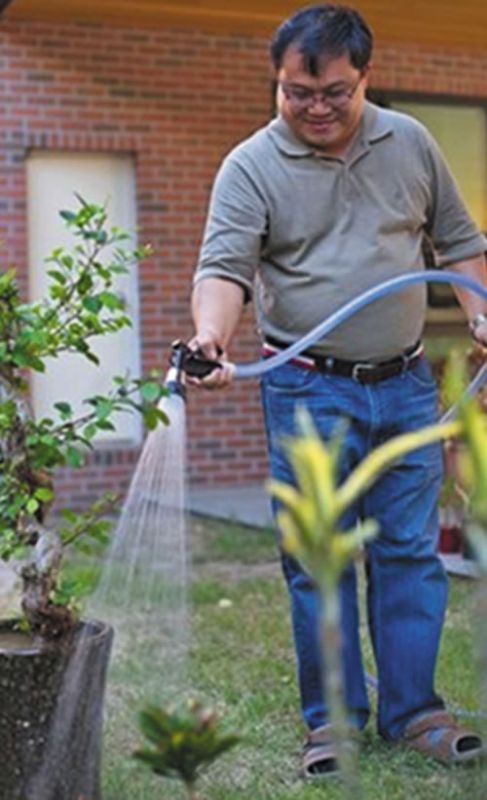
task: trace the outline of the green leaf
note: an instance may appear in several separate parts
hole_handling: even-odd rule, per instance
[[[80,295],[86,294],[92,289],[93,285],[93,278],[88,272],[84,272],[78,281],[77,285],[77,289]]]
[[[119,296],[112,292],[102,291],[99,296],[101,301],[105,307],[112,311],[121,310],[125,309],[125,303],[123,299]]]
[[[34,498],[30,498],[27,503],[26,505],[26,509],[29,514],[34,514],[39,508],[39,502]]]
[[[142,397],[148,402],[153,402],[159,399],[161,393],[161,389],[160,385],[153,382],[148,382],[141,385],[140,390]]]
[[[12,354],[12,360],[17,366],[34,369],[36,371],[41,372],[45,372],[45,366],[42,360],[35,356],[30,354],[26,351],[15,348]]]
[[[95,412],[97,419],[105,419],[111,414],[114,409],[114,402],[107,398],[98,398],[96,402],[95,408]]]
[[[77,219],[77,215],[75,213],[68,210],[62,210],[58,213],[64,221],[69,225],[75,223]]]
[[[97,426],[94,422],[89,424],[83,429],[83,437],[88,440],[89,440],[93,439],[96,435],[98,430]]]
[[[44,259],[46,263],[57,262],[62,255],[64,251],[64,247],[60,246],[60,247],[55,248],[48,257]]]
[[[150,431],[154,430],[157,426],[160,419],[156,408],[152,407],[148,407],[143,409],[143,415],[144,423]]]
[[[115,431],[116,429],[115,425],[111,422],[105,419],[101,419],[96,422],[96,427],[100,430],[111,431]]]
[[[54,280],[58,283],[62,285],[66,284],[67,280],[66,276],[61,272],[57,270],[48,270],[47,274]]]
[[[79,468],[83,466],[84,462],[83,455],[75,448],[69,445],[66,456],[68,465],[73,468]]]
[[[90,296],[83,298],[82,304],[85,309],[92,313],[97,314],[100,310],[102,308],[103,304],[99,296]]]
[[[53,499],[54,495],[53,490],[47,487],[41,487],[35,491],[34,497],[38,500],[44,503],[49,502]]]
[[[62,419],[66,420],[72,418],[73,410],[71,406],[66,402],[61,402],[54,403],[54,406],[59,412]]]

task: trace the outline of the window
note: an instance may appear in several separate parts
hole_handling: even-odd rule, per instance
[[[115,155],[33,151],[27,160],[27,187],[29,283],[31,299],[36,299],[45,293],[47,281],[47,267],[44,260],[55,247],[62,245],[71,250],[75,242],[59,216],[60,209],[74,209],[77,205],[75,191],[90,202],[107,203],[109,222],[134,231],[136,226],[135,182],[134,164],[131,156]],[[130,275],[122,276],[117,288],[128,299],[128,313],[134,323],[132,328],[93,342],[93,348],[101,360],[101,367],[97,368],[77,354],[66,354],[50,363],[45,374],[34,374],[32,385],[32,401],[36,416],[53,416],[53,403],[60,400],[68,401],[78,413],[82,411],[81,400],[94,394],[106,392],[111,386],[111,376],[129,371],[134,376],[140,375],[140,361],[138,325],[138,287],[136,273],[133,269]],[[140,419],[134,415],[120,414],[116,422],[117,432],[100,432],[99,439],[114,444],[136,445],[141,442],[142,432]]]
[[[463,198],[473,218],[481,230],[487,231],[487,109],[480,105],[413,100],[392,100],[391,104],[393,108],[411,115],[424,124],[436,139],[456,180]],[[429,300],[428,322],[444,323],[459,321],[464,319],[463,313],[459,310],[452,288],[446,284],[428,284]]]
[[[482,230],[487,230],[487,114],[484,107],[398,101],[393,103],[393,107],[416,118],[428,128],[438,143],[460,188],[463,197],[473,218]]]

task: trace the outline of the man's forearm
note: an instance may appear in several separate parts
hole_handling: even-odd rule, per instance
[[[476,257],[452,264],[450,268],[455,271],[463,275],[470,277],[478,282],[485,288],[487,288],[487,272],[485,256],[482,254]],[[487,303],[483,298],[469,290],[457,285],[453,286],[456,295],[465,312],[468,319],[471,320],[479,313],[487,313]]]
[[[225,351],[238,325],[242,312],[244,301],[244,292],[241,286],[232,281],[209,277],[198,282],[194,289],[192,299],[192,310],[196,333],[196,337],[201,345],[205,348],[212,344]]]
[[[476,340],[484,346],[487,346],[487,322],[484,317],[487,315],[487,302],[480,296],[472,291],[456,285],[453,286],[456,295],[465,313],[470,324],[475,320],[475,327],[472,326],[472,332]],[[487,269],[485,255],[482,254],[476,257],[452,264],[451,269],[461,274],[469,277],[475,280],[485,288],[487,288]]]

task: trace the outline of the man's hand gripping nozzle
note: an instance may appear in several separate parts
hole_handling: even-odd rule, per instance
[[[186,397],[186,376],[197,378],[204,378],[216,369],[223,367],[223,363],[216,360],[207,358],[200,350],[193,351],[182,340],[177,340],[173,342],[169,361],[170,365],[165,381],[165,385],[171,393],[179,394],[184,400]]]

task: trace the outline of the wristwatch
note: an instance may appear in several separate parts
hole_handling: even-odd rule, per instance
[[[487,322],[487,314],[483,313],[478,313],[473,319],[469,321],[469,328],[472,336],[476,339],[476,331],[479,326]]]

